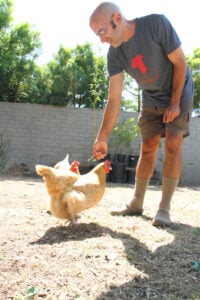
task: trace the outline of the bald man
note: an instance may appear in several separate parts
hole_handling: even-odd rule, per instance
[[[162,187],[161,197],[158,209],[152,223],[155,226],[170,226],[170,205],[181,174],[182,164],[182,152],[183,138],[189,135],[189,125],[193,102],[193,84],[191,74],[186,62],[179,37],[170,22],[164,15],[154,14],[130,20],[126,19],[117,5],[111,2],[103,2],[95,9],[90,18],[90,26],[94,33],[100,38],[101,42],[110,44],[107,56],[107,64],[109,76],[109,84],[108,99],[100,128],[93,146],[93,156],[98,159],[104,158],[108,151],[107,141],[117,120],[120,110],[123,86],[124,72],[128,73],[135,80],[142,90],[142,101],[141,110],[138,117],[138,123],[141,133],[141,145],[140,156],[136,170],[135,187],[133,197],[124,210],[112,213],[120,215],[142,215],[145,193],[154,170],[157,153],[161,138],[165,138],[165,159],[163,164]]]

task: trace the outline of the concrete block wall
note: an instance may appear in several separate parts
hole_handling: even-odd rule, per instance
[[[183,152],[182,159],[183,163],[182,170],[182,174],[180,180],[180,185],[196,186],[200,186],[200,154],[199,156],[200,150],[200,118],[191,118],[190,135],[186,138],[184,139],[183,146]],[[160,173],[162,172],[162,164],[160,160],[159,159],[161,155],[163,159],[164,157],[164,139],[162,139],[161,146],[160,150],[158,151],[157,162],[156,166]]]
[[[6,138],[9,144],[11,151],[9,157],[8,167],[16,163],[25,163],[33,171],[35,164],[52,164],[64,158],[67,153],[69,153],[71,159],[83,160],[91,154],[91,147],[93,139],[93,133],[92,120],[88,110],[82,110],[80,111],[72,108],[25,104],[5,103],[0,103],[0,133],[4,131],[4,138]]]
[[[102,110],[93,111],[92,109],[81,109],[69,107],[59,107],[47,105],[22,104],[18,103],[6,103],[0,102],[0,134],[3,133],[4,140],[9,144],[10,151],[9,156],[9,160],[7,164],[7,168],[16,164],[25,163],[31,171],[34,171],[36,164],[52,165],[57,162],[63,159],[68,152],[70,161],[75,160],[82,162],[86,162],[89,157],[91,157],[92,145],[101,121],[103,113]],[[192,119],[191,126],[191,136],[185,139],[183,153],[183,171],[182,179],[185,185],[200,185],[200,158],[199,154],[200,142],[199,136],[200,130],[200,119]],[[130,149],[124,149],[124,153],[138,153],[140,140],[138,137],[132,144]],[[120,118],[126,118],[133,117],[137,118],[137,115],[129,112],[120,112]],[[162,165],[158,159],[156,167],[162,173]],[[160,149],[163,151],[164,147]]]
[[[7,168],[16,163],[24,163],[28,166],[30,170],[34,170],[35,164],[44,164],[51,165],[63,159],[68,152],[70,160],[71,161],[75,159],[84,162],[91,157],[92,147],[98,129],[102,118],[103,111],[101,110],[94,111],[91,109],[81,109],[69,107],[59,107],[47,105],[22,104],[18,103],[4,103],[0,102],[0,134],[3,133],[4,138],[9,145],[10,150]]]

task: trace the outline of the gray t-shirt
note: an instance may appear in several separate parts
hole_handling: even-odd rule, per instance
[[[129,41],[122,43],[119,47],[115,48],[111,46],[108,51],[107,62],[109,76],[125,71],[134,78],[143,91],[143,106],[155,106],[165,107],[168,105],[170,98],[172,86],[173,72],[173,65],[169,60],[167,56],[181,45],[179,37],[167,18],[163,15],[153,14],[151,15],[135,19],[136,25],[135,33]],[[184,88],[182,94],[181,101],[186,101],[192,98],[193,94],[193,83],[189,69],[187,69],[187,74]]]

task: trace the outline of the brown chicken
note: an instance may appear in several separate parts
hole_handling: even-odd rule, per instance
[[[105,161],[100,163],[94,167],[91,171],[84,175],[80,175],[78,168],[79,162],[75,161],[70,165],[68,159],[68,154],[64,160],[56,164],[53,168],[51,167],[40,165],[36,165],[36,171],[38,175],[42,176],[44,181],[46,185],[47,190],[50,197],[50,210],[53,215],[58,218],[63,219],[67,219],[70,225],[74,224],[78,217],[77,214],[84,210],[89,208],[97,204],[101,200],[103,196],[105,191],[106,181],[106,174],[108,174],[111,169],[111,165],[110,161]]]

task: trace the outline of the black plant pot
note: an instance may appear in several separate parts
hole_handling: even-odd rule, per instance
[[[126,173],[126,183],[134,184],[135,182],[135,170],[134,170],[127,168]]]
[[[79,169],[80,174],[82,175],[87,173],[91,171],[92,167],[91,165],[87,164],[80,164]]]
[[[114,162],[119,163],[126,163],[126,154],[115,154],[114,157]]]
[[[99,161],[100,162],[104,162],[102,161],[109,160],[110,162],[111,158],[111,154],[109,152],[104,158]]]
[[[112,163],[112,169],[110,174],[111,180],[111,181],[115,183],[125,183],[126,181],[126,164],[124,163]]]
[[[128,167],[134,167],[132,168],[136,167],[139,157],[138,155],[129,155],[128,158]]]

